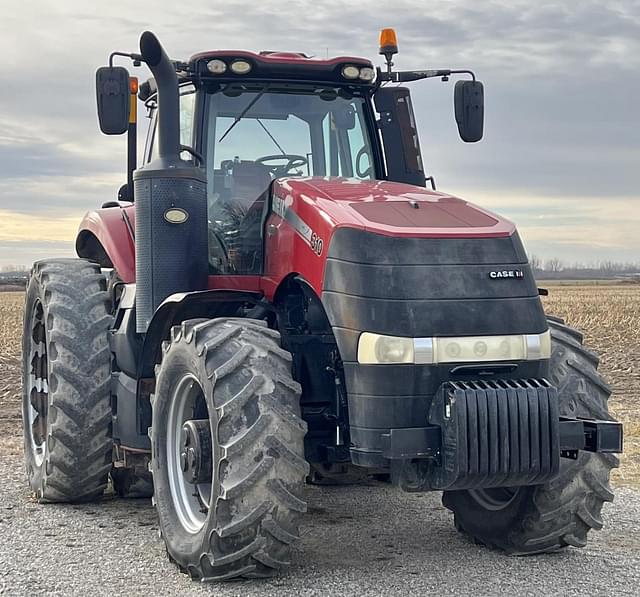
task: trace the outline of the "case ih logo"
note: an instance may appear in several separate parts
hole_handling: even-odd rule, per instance
[[[524,278],[524,272],[521,270],[502,270],[500,271],[493,271],[489,272],[489,277],[493,279],[506,278],[520,278],[518,279]]]

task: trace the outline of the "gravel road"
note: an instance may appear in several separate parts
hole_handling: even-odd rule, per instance
[[[593,535],[587,548],[538,557],[512,558],[474,545],[454,531],[450,514],[441,507],[438,494],[404,494],[378,482],[360,486],[308,488],[309,511],[302,525],[303,538],[288,575],[268,581],[244,581],[220,585],[202,585],[179,573],[167,560],[158,532],[155,512],[148,501],[109,499],[90,505],[38,505],[30,500],[20,456],[1,456],[0,461],[0,595],[214,595],[218,596],[397,595],[637,595],[640,578],[640,491],[619,488],[615,504],[606,509],[604,530]]]

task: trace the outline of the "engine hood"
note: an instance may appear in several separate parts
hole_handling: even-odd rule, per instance
[[[274,184],[274,194],[284,200],[286,204],[301,203],[320,210],[333,228],[349,227],[391,236],[462,238],[504,237],[512,235],[516,227],[507,219],[451,195],[406,184],[387,181],[364,181],[350,178],[307,177],[278,179]]]

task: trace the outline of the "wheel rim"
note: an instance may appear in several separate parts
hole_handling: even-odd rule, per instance
[[[212,483],[193,483],[189,482],[183,469],[181,456],[183,449],[182,435],[185,422],[195,419],[208,419],[208,411],[203,391],[196,378],[192,374],[187,374],[178,381],[172,396],[168,419],[166,452],[167,456],[167,465],[170,489],[173,502],[178,518],[183,527],[190,533],[195,534],[203,528],[208,515],[211,501]]]
[[[48,359],[44,310],[41,302],[37,299],[33,306],[30,320],[32,325],[29,334],[29,366],[28,383],[29,401],[27,417],[28,421],[28,433],[32,452],[36,466],[40,467],[44,461],[46,453],[46,443],[48,432],[49,391],[48,376]]]
[[[502,510],[509,506],[515,499],[519,492],[520,488],[514,487],[502,487],[498,488],[469,490],[470,495],[474,498],[477,503],[487,510],[496,511]]]

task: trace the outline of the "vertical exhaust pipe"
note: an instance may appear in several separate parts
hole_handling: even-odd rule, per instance
[[[136,325],[138,333],[145,333],[158,306],[173,293],[206,290],[208,278],[208,238],[206,176],[205,171],[189,162],[180,159],[180,121],[178,80],[173,63],[169,59],[158,39],[153,33],[146,31],[140,37],[140,54],[154,76],[158,90],[156,99],[158,112],[155,137],[158,144],[158,157],[134,172],[134,185],[136,220]]]
[[[162,107],[158,115],[159,151],[159,158],[179,159],[179,96],[178,79],[174,67],[156,36],[151,31],[145,31],[140,38],[140,54],[154,76],[157,86],[157,101]]]

